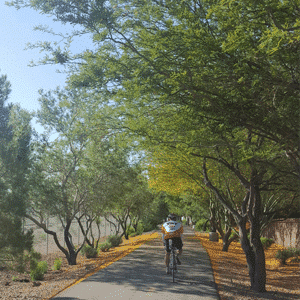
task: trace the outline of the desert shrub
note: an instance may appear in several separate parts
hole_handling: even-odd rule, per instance
[[[293,255],[294,256],[296,257],[300,255],[300,249],[289,247],[288,249]]]
[[[279,259],[280,260],[282,264],[286,264],[286,260],[289,258],[294,256],[293,250],[292,252],[290,249],[284,249],[282,250],[278,250],[276,254],[275,253],[275,258]]]
[[[127,228],[126,232],[128,236],[129,236],[134,233],[135,233],[135,229],[131,226]]]
[[[62,262],[62,259],[58,258],[56,258],[54,262],[53,268],[51,269],[56,270],[60,270]]]
[[[92,247],[89,245],[84,245],[82,249],[81,248],[81,253],[87,257],[88,258],[93,258],[97,257],[98,251],[97,253],[97,249]]]
[[[46,272],[48,267],[46,262],[44,261],[40,261],[42,262],[38,262],[36,268],[32,270],[31,269],[30,276],[31,280],[34,281],[39,280],[43,280],[44,276],[44,275]]]
[[[39,265],[42,269],[44,273],[47,273],[48,269],[48,265],[46,261],[42,261],[38,262],[38,267]]]
[[[116,247],[120,245],[122,242],[122,237],[117,235],[112,235],[107,238],[107,242],[111,244],[113,246],[111,247]]]
[[[136,231],[138,235],[142,234],[144,231],[144,226],[142,222],[139,222],[137,227],[137,231]]]
[[[264,249],[268,249],[274,242],[274,240],[272,239],[267,238],[263,237],[260,238],[260,239],[262,243]]]
[[[201,219],[197,221],[195,226],[195,230],[198,231],[204,231],[203,228],[205,224],[208,221],[205,219]],[[208,232],[210,228],[209,226],[209,222],[208,225],[206,228],[206,232]]]
[[[155,230],[157,225],[153,223],[149,222],[143,222],[144,232],[148,232],[154,230]]]
[[[293,262],[298,262],[299,260],[298,256],[300,256],[300,249],[289,247],[288,249],[291,253],[291,257],[294,257]]]
[[[39,260],[41,259],[41,253],[37,252],[33,250],[28,253],[28,257],[32,259]]]
[[[103,252],[107,252],[112,246],[111,243],[107,242],[105,242],[99,245],[99,249]]]
[[[44,274],[42,268],[38,268],[37,266],[37,268],[31,271],[30,273],[30,277],[32,281],[41,280],[43,280],[44,276]]]
[[[12,270],[14,270],[20,273],[24,273],[29,267],[31,271],[33,269],[37,266],[37,264],[39,259],[41,259],[41,254],[32,250],[30,252],[27,250],[24,251],[24,252],[18,255],[15,255],[15,256],[12,261],[10,268]]]

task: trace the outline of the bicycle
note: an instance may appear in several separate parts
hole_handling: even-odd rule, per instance
[[[177,271],[177,261],[176,257],[175,252],[177,249],[174,245],[172,239],[170,239],[169,242],[169,246],[171,250],[170,257],[169,268],[170,270],[172,275],[173,283],[175,282],[175,274]]]

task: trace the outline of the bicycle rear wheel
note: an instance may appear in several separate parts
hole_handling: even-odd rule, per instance
[[[171,257],[172,263],[172,277],[173,283],[175,282],[175,278],[176,266],[176,260],[174,248],[172,250],[172,259]]]

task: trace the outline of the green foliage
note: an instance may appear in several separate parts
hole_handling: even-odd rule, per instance
[[[291,247],[289,247],[289,248],[281,250],[278,250],[276,254],[275,253],[275,258],[279,259],[280,260],[282,264],[286,264],[286,260],[289,258],[294,257],[297,262],[298,260],[298,256],[300,256],[300,249],[295,248]]]
[[[111,247],[116,247],[120,245],[122,242],[122,237],[117,235],[111,235],[107,238],[107,242],[111,244],[113,246]]]
[[[35,269],[38,263],[38,260],[41,259],[41,254],[33,250],[29,251],[27,250],[22,253],[18,254],[13,261],[12,265],[11,263],[12,269],[13,269],[20,273],[23,273],[28,269],[32,270]]]
[[[262,243],[264,249],[268,249],[274,242],[274,240],[272,239],[267,238],[263,237],[260,238],[260,239]]]
[[[48,267],[46,262],[44,261],[40,261],[42,262],[38,262],[34,269],[33,268],[30,272],[30,276],[32,281],[41,280],[43,280],[45,272],[46,272]]]
[[[60,258],[55,258],[54,264],[52,268],[54,270],[60,270],[62,262],[62,259]]]
[[[201,219],[197,221],[195,226],[195,230],[198,231],[202,232],[204,229],[203,230],[205,223],[207,223],[206,230],[206,232],[209,232],[210,228],[209,229],[210,225],[208,221],[208,224],[206,219]]]
[[[97,257],[98,253],[96,248],[94,248],[89,245],[84,245],[81,250],[82,255],[84,255],[88,258],[93,258]]]
[[[105,242],[99,245],[99,249],[103,252],[105,252],[109,251],[109,250],[112,246],[112,244],[108,242]]]
[[[143,233],[144,231],[144,227],[142,222],[140,220],[137,226],[137,231],[135,232],[139,235]]]
[[[16,105],[6,105],[10,92],[10,84],[5,74],[0,77],[0,259],[7,260],[19,258],[23,254],[24,250],[29,250],[32,248],[33,240],[32,230],[26,233],[22,233],[22,222],[26,209],[26,204],[28,193],[28,176],[30,164],[30,156],[31,128],[30,124],[32,115],[27,112]]]
[[[239,236],[234,230],[230,235],[229,239],[230,239],[234,237],[236,237],[237,241],[239,237]]]
[[[48,265],[46,261],[42,261],[38,262],[38,267],[40,267],[42,269],[43,273],[47,273],[48,269]]]
[[[276,254],[275,253],[275,258],[279,259],[281,262],[281,263],[285,265],[286,264],[286,260],[289,258],[294,256],[294,252],[290,249],[284,249],[282,250],[278,250]]]
[[[295,258],[291,261],[295,262],[299,262],[300,250],[300,249],[291,247],[288,248],[288,249],[291,253],[291,257],[293,257]]]
[[[150,207],[146,210],[144,216],[142,217],[141,224],[142,222],[144,228],[144,232],[148,232],[157,229],[157,225],[162,224],[168,215],[169,213],[169,205],[167,202],[166,197],[167,197],[165,193],[160,193],[155,196],[155,197],[154,201],[151,207]]]
[[[131,226],[128,228],[127,229],[127,233],[130,237],[131,234],[135,233],[135,229]]]
[[[131,225],[131,227],[126,230],[128,230],[127,232],[129,237],[133,237],[139,235],[141,235],[144,231],[144,226],[142,222],[143,221],[139,221],[137,226],[137,230],[135,232],[135,230]]]

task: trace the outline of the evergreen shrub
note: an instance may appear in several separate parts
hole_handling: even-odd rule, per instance
[[[41,280],[43,280],[45,272],[47,271],[46,266],[48,269],[47,263],[44,261],[40,261],[42,262],[38,262],[36,267],[34,268],[36,269],[31,270],[30,275],[32,281]]]
[[[262,243],[264,249],[268,249],[274,242],[274,240],[272,239],[267,238],[263,237],[260,238],[260,239]]]
[[[62,262],[62,259],[60,258],[56,258],[54,262],[53,268],[51,269],[56,270],[60,270]]]
[[[105,252],[110,251],[108,250],[112,247],[111,243],[107,242],[105,242],[99,245],[99,249],[103,252]]]
[[[97,249],[92,247],[89,245],[84,245],[82,249],[81,250],[81,254],[86,256],[86,258],[93,258],[97,257],[98,253]]]
[[[139,222],[137,227],[137,231],[136,231],[138,235],[142,234],[144,231],[144,226],[142,222]]]
[[[284,249],[282,250],[278,250],[276,254],[275,253],[275,258],[279,259],[280,260],[282,264],[286,264],[286,260],[289,258],[294,256],[294,254],[292,250],[290,249]]]
[[[42,261],[38,262],[38,267],[39,265],[42,269],[44,273],[47,273],[48,269],[48,265],[46,261]]]
[[[122,237],[117,235],[111,235],[107,238],[107,242],[111,244],[113,246],[111,247],[116,247],[120,245],[122,242]]]

